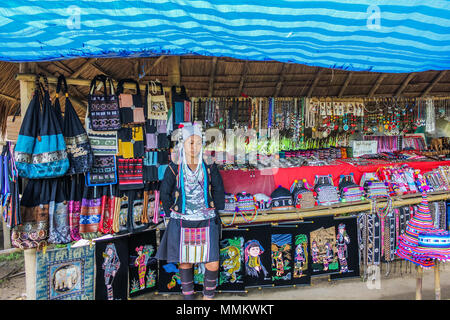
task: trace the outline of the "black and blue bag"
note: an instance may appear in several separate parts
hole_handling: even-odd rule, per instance
[[[66,149],[66,144],[62,132],[62,128],[55,109],[51,105],[48,87],[48,82],[45,75],[41,74],[36,76],[34,94],[24,117],[20,130],[15,149],[15,160],[19,176],[30,179],[47,178],[54,178],[64,175],[68,170],[70,165]],[[44,86],[40,81],[41,76],[44,80]]]
[[[76,112],[72,105],[68,95],[68,91],[66,79],[63,75],[59,75],[56,92],[55,107],[56,110],[60,109],[59,104],[59,92],[62,91],[66,98],[65,103],[65,111],[63,123],[63,134],[66,145],[70,166],[67,173],[72,175],[73,174],[85,173],[89,171],[93,164],[93,153],[87,133]]]

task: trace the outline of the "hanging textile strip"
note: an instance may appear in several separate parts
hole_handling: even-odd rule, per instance
[[[380,255],[381,251],[380,240],[380,223],[378,215],[374,213],[370,214],[367,214],[367,264],[372,265],[380,265]]]
[[[358,232],[359,264],[360,265],[364,265],[365,269],[367,265],[367,252],[366,248],[367,244],[367,228],[366,213],[360,213],[357,218]]]
[[[160,194],[158,190],[155,190],[155,201],[153,219],[153,223],[157,224],[159,223],[160,213],[159,205],[160,203]],[[169,213],[165,213],[164,212],[165,216],[169,216],[171,214]]]

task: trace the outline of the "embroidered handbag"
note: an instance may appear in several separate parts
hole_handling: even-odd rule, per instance
[[[388,197],[388,195],[387,182],[380,181],[378,178],[377,174],[374,172],[371,173],[369,172],[363,174],[360,184],[362,185],[365,190],[366,194],[367,197],[371,199],[381,197]]]
[[[117,181],[116,156],[94,156],[94,162],[92,167],[90,171],[86,175],[86,186],[104,186],[118,183]]]
[[[177,88],[176,86],[172,86],[171,93],[172,91],[172,106],[173,128],[177,128],[180,123],[184,122],[185,110],[185,104],[188,100],[185,87],[183,86],[179,87],[179,92],[177,92]]]
[[[149,223],[152,218],[154,217],[155,203],[155,194],[153,190],[145,190],[144,193],[143,211],[142,216],[142,223]]]
[[[314,189],[317,194],[317,200],[319,205],[328,206],[339,202],[339,196],[336,188],[333,184],[332,177],[331,175],[315,175]]]
[[[113,222],[115,211],[115,195],[112,184],[108,187],[102,187],[101,204],[101,216],[99,224],[99,231],[105,234],[113,234]]]
[[[121,128],[118,132],[118,153],[120,157],[127,158],[140,158],[144,157],[144,141],[143,126],[137,126],[135,127],[127,127]]]
[[[93,161],[93,154],[87,134],[68,96],[68,90],[66,80],[64,76],[60,74],[58,81],[56,90],[55,109],[57,105],[59,110],[59,95],[62,85],[64,85],[63,90],[62,90],[66,97],[65,104],[65,111],[63,123],[63,134],[66,145],[70,166],[67,172],[69,174],[85,173],[91,168]]]
[[[120,129],[121,127],[118,99],[114,92],[114,86],[111,79],[103,75],[96,75],[91,83],[90,89],[90,93],[88,97],[88,110],[87,114],[89,117],[92,130],[97,131],[112,131]],[[98,80],[103,84],[104,90],[104,94],[94,94],[95,88]],[[108,95],[107,88],[107,82],[109,83],[110,91]]]
[[[295,207],[304,209],[307,208],[312,208],[315,206],[316,202],[314,195],[314,193],[309,186],[305,178],[301,181],[295,180],[293,184],[290,189],[294,202]]]
[[[80,220],[80,234],[83,239],[92,239],[97,237],[100,235],[99,230],[99,225],[101,217],[102,201],[102,192],[104,187],[87,187],[84,189],[83,196],[81,205]]]
[[[117,93],[119,97],[120,116],[122,124],[143,124],[145,121],[144,112],[144,108],[142,104],[142,100],[139,83],[132,79],[123,79],[119,81],[117,89]],[[124,89],[123,84],[125,83],[134,83],[136,86],[136,94],[127,94],[123,93]]]
[[[161,120],[167,121],[168,117],[168,111],[166,98],[163,86],[159,81],[150,81],[150,87],[147,83],[146,89],[147,87],[147,110],[146,114],[148,119]],[[158,95],[158,86],[161,92]],[[151,92],[149,91],[151,86]]]
[[[70,178],[70,193],[69,200],[67,205],[69,217],[69,224],[71,237],[72,241],[77,241],[81,239],[80,230],[80,221],[81,203],[85,185],[84,177],[80,174],[81,175],[75,175]]]
[[[121,190],[126,190],[141,189],[144,187],[143,178],[143,168],[142,159],[128,159],[118,158],[118,166],[119,188]]]
[[[49,235],[48,242],[55,244],[63,244],[71,242],[70,229],[69,217],[67,207],[67,202],[64,181],[61,179],[53,179],[51,182],[51,196],[49,204]]]
[[[159,179],[158,170],[157,163],[158,165],[157,158],[158,153],[155,151],[151,151],[149,152],[145,152],[143,163],[143,180],[146,182],[151,182],[158,181]]]
[[[149,223],[144,223],[143,211],[144,207],[144,190],[137,190],[135,191],[129,191],[130,197],[129,196],[130,202],[129,211],[129,218],[130,222],[131,232],[138,232],[145,229],[149,226]]]
[[[35,84],[36,88],[33,97],[25,114],[17,141],[14,154],[19,176],[30,179],[59,177],[65,174],[69,167],[69,161],[66,150],[66,146],[62,132],[61,126],[54,108],[51,105],[48,88],[48,82],[45,75],[41,74],[36,76]],[[42,76],[46,85],[43,86],[39,80]],[[40,110],[42,105],[42,114]]]
[[[116,234],[122,234],[131,232],[131,228],[129,224],[129,199],[127,191],[117,191],[119,192],[115,202],[115,210],[116,214],[114,215],[113,228],[113,232]]]
[[[354,180],[353,173],[349,174],[351,175],[340,175],[339,185],[339,189],[341,197],[341,201],[344,202],[353,202],[357,201],[364,200],[364,188],[356,184]]]
[[[86,113],[85,124],[87,129],[87,133],[91,147],[93,155],[96,156],[103,156],[107,155],[109,156],[116,155],[118,151],[118,146],[117,131],[95,131],[91,129],[91,124],[88,116]]]
[[[28,181],[26,186],[20,203],[20,207],[22,224],[13,229],[11,235],[11,242],[14,247],[22,249],[35,248],[41,249],[47,245],[49,226],[49,205],[51,193],[50,186],[50,180],[46,179],[33,179]]]
[[[236,195],[236,211],[242,214],[254,214],[256,210],[256,206],[253,197],[253,195],[245,192],[241,192]]]

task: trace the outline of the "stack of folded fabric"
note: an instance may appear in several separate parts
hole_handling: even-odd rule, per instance
[[[353,173],[349,174],[351,175],[341,175],[340,178],[339,185],[339,189],[341,197],[341,201],[344,202],[352,202],[364,200],[364,188],[356,184],[353,177]]]

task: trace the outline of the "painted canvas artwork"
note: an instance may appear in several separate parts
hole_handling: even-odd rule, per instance
[[[126,300],[128,297],[128,253],[128,236],[122,236],[109,239],[101,240],[95,242],[96,252],[96,300]]]
[[[308,271],[309,254],[308,245],[308,235],[301,233],[294,235],[294,245],[293,249],[294,253],[294,260],[293,279],[300,279],[309,276]]]
[[[337,255],[335,227],[331,226],[332,227],[322,227],[316,230],[310,232],[310,251],[312,262],[312,275],[317,274],[329,273],[338,272],[339,266]]]
[[[45,252],[39,251],[36,254],[36,300],[94,300],[94,270],[95,248],[88,246],[75,248],[56,248]]]
[[[292,234],[288,233],[274,233],[271,235],[272,263],[272,280],[276,283],[281,283],[285,282],[287,284],[291,282],[293,265],[292,264]]]
[[[244,242],[245,242],[243,233],[247,231],[244,230],[223,230],[222,239],[220,242],[220,266],[219,273],[218,290],[230,292],[237,292],[245,290],[244,281],[245,276],[244,253]]]
[[[154,257],[156,253],[156,230],[151,230],[130,235],[129,244],[129,292],[130,298],[156,289],[157,277],[158,272],[157,261]]]
[[[257,226],[249,228],[245,235],[244,253],[245,275],[245,287],[252,287],[267,286],[272,284],[271,241],[271,236],[270,238],[271,230],[270,225],[266,226]]]
[[[157,284],[158,292],[163,293],[181,293],[181,280],[179,272],[178,265],[174,263],[169,263],[163,260],[159,260],[158,276],[158,280]],[[163,237],[164,230],[160,230],[160,242]]]

